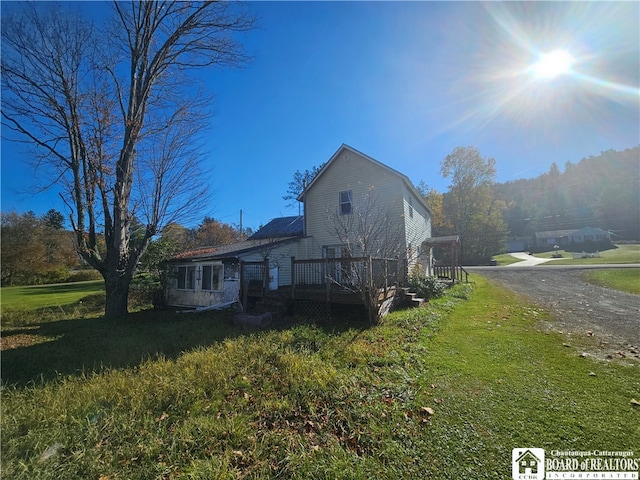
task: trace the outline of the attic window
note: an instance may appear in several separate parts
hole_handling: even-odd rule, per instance
[[[352,213],[352,191],[351,190],[347,191],[343,191],[339,193],[340,215],[347,215]]]

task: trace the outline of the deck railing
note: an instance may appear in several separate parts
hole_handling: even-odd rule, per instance
[[[405,277],[406,265],[397,259],[362,257],[327,258],[319,259],[297,259],[291,256],[291,283],[278,285],[280,294],[289,289],[288,296],[295,301],[305,301],[350,304],[365,304],[371,316],[380,305],[386,304],[394,296],[399,283]],[[264,298],[268,295],[269,285],[269,260],[256,262],[240,262],[240,287],[242,304],[246,306],[251,298]]]
[[[464,281],[468,283],[468,273],[462,266],[458,265],[450,266],[452,265],[436,265],[432,267],[433,269],[433,275],[438,278],[451,280],[452,283],[458,282],[462,282],[464,277]]]
[[[385,289],[397,284],[399,278],[398,259],[391,259],[364,257],[353,257],[310,259],[296,259],[292,256],[291,263],[291,276],[292,298],[296,298],[296,292],[308,291],[324,292],[329,302],[333,293],[342,292],[358,293],[375,289]]]
[[[256,262],[240,262],[240,284],[241,300],[243,305],[247,305],[247,300],[249,296],[253,296],[264,297],[269,283],[269,266],[268,261],[266,258],[264,261]]]

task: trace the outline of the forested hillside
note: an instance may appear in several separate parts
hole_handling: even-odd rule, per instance
[[[519,180],[495,185],[495,198],[505,202],[504,219],[508,226],[510,236],[520,236],[531,235],[537,231],[576,229],[588,226],[600,228],[611,231],[613,241],[640,239],[640,146],[622,151],[611,150],[581,160],[576,164],[567,161],[562,172],[555,162],[548,172],[534,179]]]

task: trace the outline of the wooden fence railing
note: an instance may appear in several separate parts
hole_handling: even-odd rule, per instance
[[[462,282],[464,277],[464,281],[468,283],[468,273],[462,266],[458,265],[436,265],[432,267],[434,276],[441,279],[449,279],[453,283],[458,282]]]
[[[390,259],[366,257],[354,257],[311,259],[297,259],[291,257],[291,280],[292,298],[296,298],[297,292],[306,291],[324,292],[327,301],[331,301],[332,295],[338,292],[351,292],[356,293],[378,289],[386,289],[397,284],[400,280],[399,261],[395,259]]]

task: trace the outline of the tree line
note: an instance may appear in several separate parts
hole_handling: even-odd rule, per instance
[[[39,218],[31,211],[20,213],[12,212],[0,213],[0,235],[2,242],[0,267],[2,286],[27,285],[99,279],[100,275],[77,253],[74,232],[64,228],[64,215],[53,208]],[[241,231],[237,226],[221,222],[208,215],[197,226],[191,228],[175,223],[167,225],[161,235],[154,239],[147,248],[138,265],[137,273],[139,277],[152,276],[154,284],[158,282],[161,275],[163,262],[172,256],[185,250],[226,245],[243,241],[253,233],[250,228]],[[135,249],[143,237],[144,225],[135,218],[131,223],[131,248]],[[96,244],[98,249],[102,251],[106,250],[105,237],[99,233]]]
[[[506,251],[506,240],[511,237],[532,237],[536,232],[562,230],[575,230],[586,227],[597,227],[610,232],[612,241],[640,241],[640,146],[620,151],[610,150],[583,159],[576,164],[566,161],[564,173],[553,162],[549,171],[535,178],[499,183],[494,181],[496,173],[494,159],[484,159],[474,147],[458,147],[441,162],[442,177],[452,179],[448,192],[441,193],[429,188],[423,182],[420,187],[432,212],[433,236],[461,235],[461,261],[470,264],[486,263],[493,255]]]
[[[3,286],[51,283],[68,281],[71,277],[71,269],[79,265],[79,258],[75,249],[73,234],[63,228],[64,216],[59,212],[52,209],[40,217],[36,216],[34,212],[30,211],[21,214],[10,212],[0,214],[0,236],[2,240],[2,247],[0,251],[0,278]]]
[[[566,162],[562,172],[556,163],[552,164],[549,171],[535,178],[518,180],[495,185],[495,196],[504,202],[505,208],[503,215],[511,236],[529,236],[539,231],[578,229],[587,226],[601,228],[610,232],[616,241],[640,240],[640,146],[621,151],[609,150],[581,160],[577,163]]]

